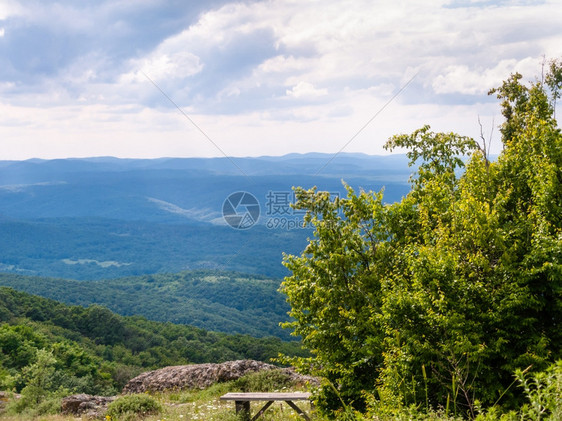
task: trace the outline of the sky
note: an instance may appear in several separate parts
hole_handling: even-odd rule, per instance
[[[562,1],[406,0],[321,0],[212,1],[32,0],[0,0],[0,160],[105,156],[136,158],[282,155],[307,152],[384,154],[383,145],[391,135],[411,132],[427,123],[436,131],[452,131],[479,139],[481,128],[496,153],[501,147],[498,127],[502,119],[497,98],[486,94],[514,72],[520,72],[528,82],[540,75],[543,60],[562,57]]]

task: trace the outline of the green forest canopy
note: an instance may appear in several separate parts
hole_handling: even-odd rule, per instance
[[[497,402],[507,408],[522,405],[521,390],[510,387],[515,369],[541,370],[562,356],[561,296],[562,266],[562,136],[555,119],[555,107],[562,85],[562,63],[553,60],[544,79],[525,85],[520,74],[515,74],[489,93],[499,97],[505,121],[501,127],[503,150],[495,162],[488,160],[486,144],[454,133],[433,133],[427,125],[411,134],[393,136],[386,145],[386,149],[406,148],[412,164],[420,164],[411,181],[411,192],[399,202],[385,206],[382,192],[356,192],[349,188],[347,198],[332,198],[324,191],[297,189],[298,208],[307,211],[306,219],[316,233],[301,256],[286,255],[285,263],[292,273],[281,286],[291,305],[294,321],[285,325],[301,336],[312,357],[291,360],[303,370],[322,376],[326,381],[320,399],[323,409],[336,409],[351,404],[360,410],[386,406],[398,408],[423,402],[433,408],[453,402],[469,417],[474,417],[477,405],[490,406]]]
[[[121,315],[141,315],[151,320],[186,324],[213,331],[247,334],[255,337],[276,336],[286,340],[292,339],[287,331],[280,328],[279,323],[286,320],[289,307],[284,297],[278,290],[280,282],[261,276],[220,271],[201,270],[167,274],[158,274],[92,281],[83,281],[0,273],[0,286],[5,286],[69,304],[87,306],[93,304],[101,305]]]

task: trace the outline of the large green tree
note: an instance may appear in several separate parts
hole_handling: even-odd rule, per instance
[[[386,143],[387,149],[406,148],[412,164],[419,165],[411,180],[411,192],[398,203],[384,204],[382,192],[355,192],[348,187],[347,198],[332,198],[323,191],[297,189],[297,207],[307,211],[306,220],[316,230],[301,256],[285,256],[285,264],[293,273],[282,283],[282,291],[288,296],[293,321],[286,323],[311,351],[313,357],[292,362],[326,380],[319,401],[326,410],[335,409],[346,403],[361,409],[368,404],[398,406],[423,402],[427,407],[452,402],[462,412],[474,417],[477,404],[492,405],[512,382],[514,369],[542,369],[551,361],[562,357],[562,136],[555,119],[555,106],[562,83],[560,62],[553,61],[545,79],[525,86],[517,73],[491,92],[500,99],[505,121],[501,127],[503,152],[491,163],[484,147],[472,139],[452,133],[433,133],[427,125],[411,134],[395,136]],[[520,403],[516,388],[511,388],[499,403],[509,407]]]

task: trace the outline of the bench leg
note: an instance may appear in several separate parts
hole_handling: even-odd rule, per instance
[[[308,415],[303,411],[292,401],[287,400],[285,402],[307,421],[310,421],[310,419]]]
[[[242,417],[245,421],[247,420],[249,421],[250,419],[250,402],[248,401],[235,401],[235,405],[236,413],[237,414],[241,413]]]
[[[255,421],[275,402],[272,401],[268,401],[261,410],[257,412],[255,416],[251,419],[251,421]]]

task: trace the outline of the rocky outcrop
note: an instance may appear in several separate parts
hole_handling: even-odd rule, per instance
[[[61,413],[79,416],[85,416],[91,418],[101,418],[105,413],[109,404],[117,397],[111,397],[95,396],[84,394],[76,394],[78,395],[73,395],[63,398],[61,405]]]
[[[215,383],[228,381],[238,379],[246,374],[263,370],[269,370],[277,367],[266,363],[250,360],[238,360],[217,364],[212,363],[180,366],[172,366],[144,373],[130,380],[121,393],[142,393],[148,391],[155,391],[189,389],[203,389]]]
[[[208,387],[215,383],[235,380],[247,374],[260,371],[278,369],[278,367],[262,362],[251,360],[238,360],[226,362],[219,364],[203,364],[180,366],[172,366],[144,373],[130,380],[123,390],[123,393],[141,393],[149,391],[156,391],[190,389],[203,389]],[[293,381],[297,383],[304,383],[308,381],[315,383],[314,379],[306,376],[302,376],[289,369],[281,369],[286,371],[287,375]]]

